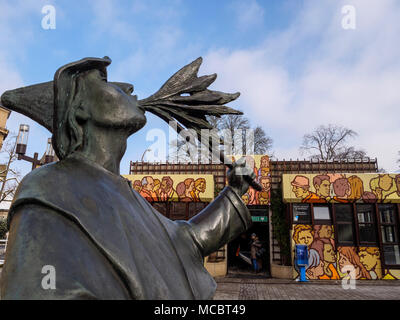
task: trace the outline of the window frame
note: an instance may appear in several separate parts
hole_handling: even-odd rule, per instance
[[[382,222],[380,213],[379,208],[380,205],[390,205],[390,203],[376,203],[375,205],[376,209],[378,226],[378,232],[381,256],[381,263],[383,269],[400,269],[400,264],[387,264],[385,261],[385,257],[384,246],[399,246],[400,250],[400,229],[399,231],[400,225],[400,204],[391,204],[394,208],[394,213],[393,217],[394,219],[394,223],[390,223]],[[383,241],[382,235],[382,231],[381,226],[388,226],[393,224],[394,228],[394,231],[397,232],[397,242],[385,243]]]
[[[354,247],[358,246],[359,242],[358,231],[356,227],[355,212],[354,204],[350,203],[333,203],[332,206],[332,212],[334,217],[335,217],[334,221],[335,233],[335,242],[336,248],[339,246],[349,246]],[[338,205],[339,206],[349,206],[351,210],[352,214],[352,220],[351,222],[347,222],[339,221],[337,219],[337,213],[336,215]],[[339,225],[351,225],[352,230],[353,240],[351,243],[346,241],[340,241],[339,238]]]
[[[312,204],[311,206],[312,224],[315,225],[328,225],[332,226],[333,224],[333,218],[332,205],[330,204],[321,204],[317,203],[319,204]],[[317,207],[327,207],[329,211],[329,219],[316,219],[315,217],[314,208]]]
[[[290,207],[291,217],[292,224],[312,225],[313,224],[312,205],[313,204],[307,203],[291,203]],[[302,222],[294,221],[294,206],[299,206],[297,205],[305,207],[308,206],[308,209],[310,221],[308,222]]]

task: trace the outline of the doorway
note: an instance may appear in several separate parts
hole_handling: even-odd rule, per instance
[[[228,276],[242,276],[251,275],[259,277],[270,277],[270,254],[269,231],[269,221],[267,222],[253,222],[252,226],[245,232],[240,235],[228,244]],[[260,269],[258,273],[254,273],[251,260],[251,236],[254,232],[257,235],[262,245],[262,255],[258,258],[258,262]],[[256,214],[260,212],[254,212],[250,209],[253,217],[254,217],[253,213]]]

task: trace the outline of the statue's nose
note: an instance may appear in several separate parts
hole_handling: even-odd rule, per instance
[[[129,94],[131,94],[134,90],[134,86],[132,84],[119,82],[113,82],[111,83],[117,86],[126,93]]]

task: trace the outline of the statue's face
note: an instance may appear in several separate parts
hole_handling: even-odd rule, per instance
[[[125,91],[116,85],[111,83],[108,83],[105,75],[99,70],[92,70],[85,75],[84,84],[84,88],[85,100],[89,101],[88,106],[89,107],[90,119],[96,126],[103,127],[107,127],[119,129],[128,129],[130,135],[142,128],[146,122],[146,118],[144,115],[144,110],[138,107],[137,97],[131,95],[128,87]]]

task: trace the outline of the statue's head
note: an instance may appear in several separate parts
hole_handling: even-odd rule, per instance
[[[125,83],[107,83],[107,72],[106,68],[112,61],[107,57],[102,58],[87,58],[65,65],[57,70],[54,77],[54,101],[53,134],[53,146],[58,157],[62,159],[75,151],[82,150],[91,138],[94,128],[121,131],[121,139],[125,139],[143,127],[146,122],[143,110],[138,107],[137,96],[132,96],[133,86]]]

